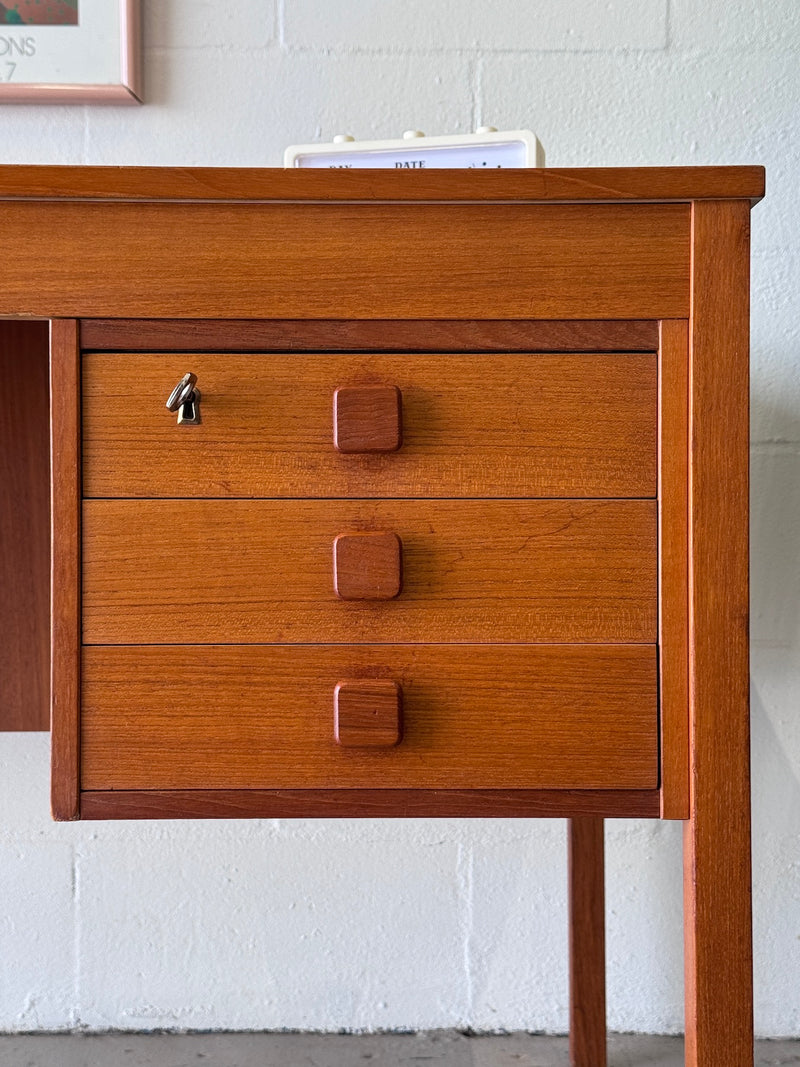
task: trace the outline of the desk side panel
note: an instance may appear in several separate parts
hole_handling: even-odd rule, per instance
[[[0,542],[0,587],[3,597],[0,619],[0,731],[46,731],[49,727],[49,565],[48,324],[44,322],[0,321]]]
[[[659,641],[662,818],[685,819],[689,816],[688,605],[688,407],[688,323],[683,320],[668,320],[661,323],[661,343],[659,361]]]
[[[80,701],[80,634],[81,630],[80,557],[80,426],[80,361],[78,324],[73,320],[55,320],[51,326],[51,554],[51,802],[53,817],[59,821],[79,819]]]

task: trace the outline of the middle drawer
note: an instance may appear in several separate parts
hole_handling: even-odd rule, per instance
[[[83,510],[83,642],[89,644],[199,643],[500,642],[655,642],[657,612],[656,502],[648,500],[384,500],[87,500]],[[354,570],[360,584],[374,564],[361,565],[357,534],[383,534],[397,547],[396,558],[377,559],[376,568],[395,572],[375,579],[374,599],[343,599],[336,591],[348,563],[341,551],[339,578],[334,570],[337,538],[356,542]]]

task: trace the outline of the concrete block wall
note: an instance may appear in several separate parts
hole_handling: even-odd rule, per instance
[[[762,1036],[800,1035],[800,411],[800,216],[796,204],[800,135],[800,9],[794,0],[615,0],[601,4],[586,0],[247,0],[228,6],[205,0],[144,0],[147,105],[140,109],[0,107],[0,160],[6,163],[280,165],[284,145],[348,131],[361,138],[394,136],[411,126],[433,133],[467,131],[482,123],[535,129],[553,166],[760,163],[768,167],[768,197],[753,214],[753,704],[756,1022]],[[119,1028],[297,1028],[322,1030],[439,1027],[565,1030],[567,1018],[564,824],[532,821],[254,822],[53,825],[48,818],[47,735],[2,735],[0,744],[0,1029]],[[677,1032],[682,1028],[680,826],[622,821],[608,826],[609,1024],[619,1030]]]

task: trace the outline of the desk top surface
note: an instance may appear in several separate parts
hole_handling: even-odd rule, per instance
[[[411,172],[335,169],[290,170],[277,168],[129,167],[0,165],[0,199],[139,201],[366,201],[559,202],[686,201],[712,199],[748,199],[755,203],[764,196],[765,174],[762,166],[502,169],[488,171],[444,170]]]

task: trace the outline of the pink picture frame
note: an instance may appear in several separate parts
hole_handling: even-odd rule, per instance
[[[30,55],[31,42],[35,46],[35,31],[43,26],[0,25],[0,104],[84,104],[137,105],[143,103],[140,24],[141,20],[140,0],[117,0],[119,7],[119,27],[118,40],[119,56],[118,79],[111,83],[93,81],[88,77],[85,83],[73,78],[66,83],[51,82],[38,76],[35,80],[25,81],[24,64],[11,62],[19,55],[25,56],[25,42]],[[66,35],[81,32],[91,32],[91,26],[59,25],[56,30],[66,30]],[[87,6],[92,0],[77,0],[78,4]],[[102,0],[111,7],[115,0]],[[46,26],[52,35],[54,26]],[[65,46],[71,41],[65,36]],[[28,37],[21,35],[30,30]]]

